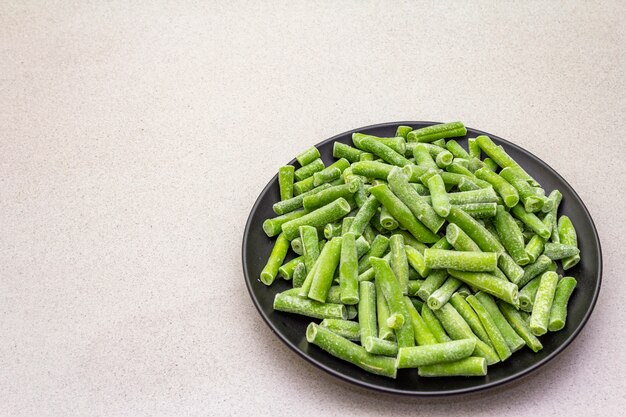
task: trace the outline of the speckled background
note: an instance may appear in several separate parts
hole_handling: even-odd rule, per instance
[[[5,416],[400,415],[617,415],[626,408],[625,253],[626,104],[624,2],[267,2],[110,2],[65,1],[1,2],[0,6],[0,414]],[[244,225],[255,198],[278,167],[308,145],[355,127],[386,121],[409,120],[459,120],[518,143],[550,164],[577,190],[594,217],[603,245],[605,274],[599,302],[586,328],[573,344],[548,366],[517,384],[471,396],[428,400],[391,397],[364,391],[330,377],[297,357],[272,334],[255,310],[244,286],[240,252]]]

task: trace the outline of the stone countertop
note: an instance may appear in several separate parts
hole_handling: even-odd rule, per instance
[[[0,6],[0,365],[0,415],[8,416],[327,415],[458,415],[469,412],[478,416],[618,415],[626,406],[625,255],[626,101],[625,2],[338,2],[161,2],[4,2]],[[240,252],[244,225],[254,200],[277,169],[305,147],[352,128],[392,120],[459,120],[519,144],[554,167],[577,191],[593,215],[604,252],[603,286],[595,312],[577,340],[549,365],[516,384],[467,396],[435,399],[400,398],[368,392],[335,379],[303,361],[274,336],[254,308],[244,285]]]

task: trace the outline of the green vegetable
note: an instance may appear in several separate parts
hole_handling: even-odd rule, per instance
[[[569,299],[577,284],[576,278],[571,277],[564,277],[558,281],[554,298],[550,313],[548,329],[550,331],[557,331],[562,329],[565,325],[567,314],[567,306]]]

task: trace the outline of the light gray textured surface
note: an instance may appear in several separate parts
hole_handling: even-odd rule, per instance
[[[344,2],[143,2],[68,2],[1,2],[0,7],[0,410],[1,416],[310,415],[536,415],[616,415],[626,407],[625,258],[626,100],[624,2]],[[460,120],[518,143],[550,164],[570,182],[586,203],[598,227],[604,251],[604,283],[597,308],[578,340],[546,368],[510,387],[464,397],[429,400],[390,397],[361,390],[334,379],[298,358],[271,333],[252,305],[244,285],[240,256],[243,227],[256,197],[279,166],[305,147],[340,132],[381,121],[408,120]]]

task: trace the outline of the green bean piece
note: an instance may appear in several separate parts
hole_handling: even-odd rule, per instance
[[[279,215],[283,215],[290,212],[302,207],[303,200],[306,196],[314,194],[319,192],[331,186],[328,184],[324,184],[321,186],[313,189],[305,193],[300,194],[290,199],[277,202],[272,207],[275,213]]]
[[[466,300],[474,310],[478,316],[491,341],[491,344],[499,356],[501,361],[504,361],[511,356],[512,352],[503,336],[499,330],[491,316],[479,300],[474,295],[469,295]]]
[[[491,317],[498,330],[503,337],[512,352],[514,352],[520,349],[526,344],[502,313],[495,302],[493,297],[486,293],[480,291],[473,295],[480,301],[480,302]],[[510,305],[510,304],[502,302],[504,304]]]
[[[418,240],[424,243],[431,243],[438,240],[438,236],[432,232],[418,220],[415,217],[404,203],[393,194],[387,185],[381,184],[371,188],[370,193],[377,199],[388,209],[392,216]]]
[[[518,176],[516,171],[512,168],[505,168],[498,173],[502,177],[518,191],[519,197],[526,211],[533,213],[539,211],[543,208],[544,202],[543,196],[538,196],[535,192],[533,187],[523,178]]]
[[[479,252],[481,251],[477,244],[457,225],[453,223],[449,223],[446,229],[446,239],[451,245],[455,249],[459,251],[468,251]]]
[[[380,218],[380,223],[383,228],[390,231],[396,229],[399,225],[396,219],[391,215],[385,206],[381,207]]]
[[[345,338],[349,340],[356,341],[360,341],[360,328],[359,323],[353,321],[340,319],[323,319],[319,326],[329,330],[336,334]]]
[[[296,266],[293,272],[292,279],[293,288],[298,289],[302,286],[306,278],[307,274],[306,266],[305,266],[303,262],[301,262]]]
[[[363,151],[352,147],[346,144],[336,141],[333,145],[333,157],[338,159],[343,158],[347,159],[350,163],[358,162],[361,154],[363,154]]]
[[[294,271],[297,265],[304,262],[304,256],[298,256],[280,266],[278,270],[278,275],[285,280],[291,280],[293,276]]]
[[[421,176],[425,174],[430,168],[423,166],[419,166],[411,164],[406,166],[402,168],[403,173],[407,176],[409,182],[417,182],[421,181]]]
[[[386,253],[389,246],[389,239],[382,235],[377,235],[372,243],[368,252],[360,258],[358,265],[358,270],[359,274],[364,272],[370,268],[370,257],[381,257]]]
[[[362,146],[361,144],[364,139],[374,140],[383,144],[387,146],[399,154],[404,155],[406,151],[406,143],[405,138],[400,136],[392,137],[381,137],[359,133],[353,133],[352,136],[353,143],[358,147],[364,146],[368,147],[368,144]],[[375,154],[377,152],[369,151]]]
[[[442,217],[446,217],[449,215],[451,206],[449,198],[447,193],[445,187],[443,180],[440,175],[436,174],[427,179],[427,185],[429,189],[432,201],[432,205],[434,210],[438,215]]]
[[[550,236],[550,230],[546,226],[535,214],[527,212],[524,207],[520,204],[510,208],[510,213],[514,216],[520,220],[529,228],[544,239],[548,239]]]
[[[467,297],[467,296],[472,294],[473,293],[472,291],[467,285],[463,284],[462,284],[456,292],[455,294],[458,294],[463,297]]]
[[[315,270],[310,289],[308,293],[308,297],[313,300],[321,302],[325,302],[330,288],[333,281],[334,270],[338,267],[341,253],[342,239],[341,237],[334,237],[324,247],[317,261],[319,264]]]
[[[334,356],[351,363],[369,372],[376,374],[394,378],[396,377],[397,371],[394,358],[370,354],[362,347],[314,323],[310,323],[306,331],[307,341],[316,345]]]
[[[390,315],[389,308],[386,300],[382,292],[381,286],[375,283],[376,291],[376,302],[377,314],[378,334],[378,338],[385,340],[391,341],[395,341],[396,337],[394,331],[387,324],[387,320]],[[372,267],[371,269],[373,272],[374,270]],[[367,280],[362,282],[368,282]]]
[[[447,219],[451,223],[456,225],[460,228],[478,245],[481,250],[488,252],[503,252],[503,247],[493,235],[483,226],[474,219],[468,214],[462,210],[453,206]]]
[[[362,236],[359,236],[356,240],[357,257],[359,258],[369,251],[370,247],[370,245],[366,239]]]
[[[480,159],[481,155],[481,150],[475,138],[468,138],[468,151],[470,158],[475,158]]]
[[[368,136],[364,135],[360,137],[353,133],[353,141],[356,147],[364,151],[369,152],[379,157],[386,162],[390,164],[402,167],[402,166],[410,164],[410,161],[402,155],[380,141]]]
[[[536,295],[541,279],[540,277],[536,277],[526,284],[519,292],[520,306],[520,310],[528,312],[532,312],[532,309]]]
[[[448,140],[446,143],[446,149],[453,154],[455,158],[467,159],[471,158],[469,154],[457,141],[453,140]]]
[[[338,199],[303,216],[289,221],[282,225],[282,229],[285,236],[288,240],[294,239],[299,234],[298,227],[305,225],[310,225],[316,227],[320,227],[332,222],[340,219],[351,211],[351,207],[347,200],[343,198]]]
[[[470,191],[451,193],[448,194],[449,200],[451,204],[456,205],[466,204],[473,203],[494,203],[498,201],[498,196],[494,190],[492,186],[488,188],[480,188],[476,190]]]
[[[422,366],[418,367],[418,375],[421,377],[442,377],[465,376],[485,376],[487,373],[487,369],[488,361],[482,357],[469,357],[456,361]]]
[[[390,318],[395,315],[402,318],[402,323],[395,330],[397,341],[399,347],[414,346],[414,337],[411,324],[408,319],[408,315],[399,284],[388,261],[380,258],[372,257],[371,260],[372,267],[374,268],[376,277],[376,285],[381,287],[382,292],[389,306]]]
[[[442,343],[453,340],[447,334],[439,320],[435,315],[431,309],[427,305],[425,302],[422,307],[421,314],[425,324],[430,331],[434,336],[438,343]]]
[[[513,282],[519,286],[520,288],[524,286],[534,278],[538,276],[544,272],[548,270],[552,262],[551,259],[544,255],[540,255],[534,263],[527,265],[524,269],[524,273],[522,277],[517,280]]]
[[[451,137],[456,137],[463,136],[468,132],[462,122],[452,122],[450,123],[438,124],[414,130],[409,133],[406,138],[408,142],[432,142],[441,139],[445,139]]]
[[[396,357],[398,350],[398,346],[396,342],[382,339],[375,337],[371,336],[364,340],[366,341],[362,345],[368,353],[390,357]]]
[[[264,267],[260,275],[261,282],[268,286],[272,284],[278,274],[278,270],[283,263],[289,248],[289,242],[286,238],[285,234],[281,233],[274,244],[273,248],[265,266]]]
[[[521,265],[525,265],[529,263],[529,258],[526,252],[522,234],[512,216],[505,210],[503,206],[499,205],[497,208],[495,220],[495,226],[500,240],[508,252],[517,264]]]
[[[546,333],[548,327],[551,307],[553,303],[558,280],[558,276],[555,272],[547,271],[542,274],[538,290],[535,299],[531,315],[529,327],[535,336],[540,336]]]
[[[303,206],[305,210],[309,212],[326,205],[339,198],[349,198],[355,193],[358,188],[359,184],[353,181],[353,182],[346,184],[332,186],[312,195],[306,196],[303,200]]]
[[[439,168],[444,168],[448,166],[452,163],[453,157],[451,153],[444,151],[436,155],[435,160],[436,163]]]
[[[444,283],[428,297],[427,301],[428,305],[432,310],[436,310],[440,308],[447,303],[450,298],[454,293],[462,284],[460,281],[452,277],[448,277]]]
[[[398,229],[393,232],[393,234],[399,234],[403,236],[404,240],[405,246],[410,246],[417,250],[421,252],[424,252],[422,251],[428,247],[423,243],[414,238],[411,234],[406,231],[407,230]]]
[[[521,314],[514,307],[507,303],[499,302],[498,307],[508,322],[516,332],[525,342],[528,347],[536,353],[544,347],[539,340],[533,333]]]
[[[374,229],[371,225],[369,221],[365,226],[365,228],[362,233],[362,236],[371,244],[375,238],[376,234],[375,230]]]
[[[428,195],[429,197],[430,193],[427,187],[422,184],[418,183],[409,183],[409,184],[418,194],[418,195],[423,197]],[[404,170],[403,173],[404,175]]]
[[[368,192],[363,184],[359,180],[359,186],[354,194],[354,199],[358,207],[360,208],[364,205],[367,200],[368,196]]]
[[[287,200],[293,197],[293,193],[294,175],[295,168],[291,165],[286,165],[279,168],[278,173],[278,179],[280,194],[280,200],[282,201]]]
[[[420,277],[425,278],[430,274],[430,268],[426,267],[426,265],[422,254],[418,250],[413,247],[405,245],[405,249],[407,260],[410,266],[418,273]]]
[[[403,235],[396,234],[389,237],[389,245],[391,254],[390,261],[390,265],[399,284],[403,294],[408,294],[409,266],[405,249],[404,240]]]
[[[417,192],[409,183],[408,179],[402,170],[396,168],[391,171],[388,177],[389,185],[390,190],[397,196],[400,201],[406,205],[416,218],[434,233],[437,233],[445,221],[434,210]]]
[[[349,230],[354,219],[354,217],[352,216],[347,216],[349,217],[345,217],[342,219],[341,228],[342,236],[349,232]]]
[[[538,186],[539,184],[519,166],[519,164],[505,152],[502,146],[497,146],[488,136],[483,135],[476,137],[476,141],[484,153],[502,168],[512,167],[518,172],[518,174],[528,181],[531,185]]]
[[[414,305],[413,300],[408,297],[404,297],[404,300],[413,331],[416,343],[420,345],[437,344],[437,340],[419,313],[416,306]],[[420,305],[420,310],[424,306]]]
[[[384,235],[389,231],[383,227],[381,223],[381,218],[382,208],[376,212],[370,221],[370,224],[376,232],[380,235]]]
[[[323,227],[323,234],[326,239],[330,239],[334,237],[337,237],[342,235],[342,222],[332,222],[334,223],[329,223]]]
[[[454,277],[462,281],[471,287],[473,287],[492,295],[497,298],[501,299],[515,306],[519,306],[518,291],[518,286],[510,282],[502,280],[492,275],[486,273],[461,271],[449,269],[448,273]]]
[[[360,155],[359,160],[359,162],[368,161],[374,161],[374,159],[375,159],[373,154],[369,152],[364,152]]]
[[[558,221],[558,232],[560,240],[560,243],[575,247],[578,247],[576,231],[571,221],[568,216],[562,215]],[[581,255],[577,254],[562,260],[563,270],[567,270],[573,267],[580,262],[580,256]]]
[[[365,202],[359,209],[354,219],[350,228],[350,232],[354,233],[356,236],[363,234],[367,225],[377,211],[378,207],[380,206],[380,202],[374,196],[370,195]]]
[[[442,269],[433,271],[429,274],[421,285],[418,291],[418,296],[426,303],[431,294],[441,287],[446,280],[448,276],[447,270]]]
[[[457,205],[456,206],[464,211],[471,216],[476,219],[485,219],[495,217],[497,204],[495,203],[473,203]]]
[[[299,210],[295,211],[292,211],[282,215],[273,218],[267,219],[264,221],[262,226],[264,231],[268,237],[272,237],[278,235],[282,230],[281,228],[283,224],[291,220],[301,217],[306,214],[304,210]]]
[[[482,168],[477,170],[474,174],[478,178],[490,183],[498,194],[500,195],[507,207],[512,207],[519,203],[519,195],[517,190],[503,178],[487,168]]]
[[[559,260],[567,258],[574,256],[579,255],[580,251],[576,246],[565,245],[561,243],[547,242],[544,246],[544,250],[543,254],[552,260]]]
[[[374,337],[378,335],[376,320],[376,287],[374,283],[365,281],[359,283],[359,292],[358,315],[360,330],[360,341],[363,346],[367,337]]]
[[[560,204],[562,200],[562,195],[560,191],[555,189],[550,194],[547,199],[552,202],[552,207],[544,219],[544,224],[547,218],[550,223],[549,229],[551,230],[551,241],[556,243],[560,243],[560,237],[558,232],[557,215],[558,209]],[[544,204],[544,210],[546,205]]]
[[[528,242],[525,247],[525,251],[529,259],[530,263],[536,262],[538,258],[543,252],[545,243],[545,239],[540,236],[534,233]]]
[[[484,357],[489,365],[499,361],[499,357],[492,347],[482,341],[474,334],[469,326],[462,317],[452,305],[448,303],[437,310],[433,310],[433,312],[451,338],[457,340],[471,338],[476,340],[476,346],[473,352],[474,355]]]
[[[305,150],[296,156],[296,160],[299,162],[301,166],[305,166],[317,159],[321,156],[318,149],[314,146],[312,146]]]
[[[360,273],[358,278],[359,282],[364,281],[370,281],[374,280],[375,276],[374,270],[371,267],[367,269],[364,272]],[[388,261],[390,260],[391,254],[392,253],[388,252],[383,256],[383,259],[385,259]]]
[[[413,127],[400,125],[399,127],[398,125],[395,135],[397,137],[401,137],[405,139],[407,138],[408,133],[412,131],[414,129],[412,128]]]
[[[499,168],[498,164],[492,159],[490,158],[485,158],[483,161],[485,167],[494,172],[496,172]]]
[[[311,177],[316,172],[323,170],[326,166],[319,157],[308,164],[303,166],[299,169],[295,170],[294,175],[296,181],[301,181]]]
[[[312,177],[313,179],[313,186],[317,187],[318,186],[325,183],[330,183],[335,180],[340,178],[342,171],[337,167],[330,166],[318,172],[315,172]],[[298,184],[302,183],[302,181],[297,183]]]
[[[476,343],[476,339],[461,339],[438,344],[431,344],[423,346],[408,347],[399,349],[396,365],[398,369],[407,368],[414,368],[422,366],[453,362],[469,357],[475,349]]]
[[[459,182],[457,186],[458,186],[459,191],[463,192],[477,190],[481,189],[473,180],[467,177],[463,177]]]
[[[384,163],[373,161],[360,161],[352,164],[352,170],[354,174],[361,175],[368,178],[373,178],[382,179],[386,180],[389,174],[394,166]]]
[[[564,277],[558,281],[553,303],[551,308],[548,327],[549,331],[557,331],[563,329],[565,325],[567,314],[567,306],[569,299],[577,284],[576,278],[571,277]]]
[[[293,295],[288,295],[281,293],[275,295],[273,306],[274,310],[279,311],[297,314],[320,319],[328,318],[343,319],[347,318],[346,306],[340,304],[324,303],[319,302]]]
[[[340,265],[339,268],[340,273],[341,301],[344,304],[353,305],[359,303],[358,262],[355,237],[353,233],[348,233],[342,236],[341,245]]]
[[[476,313],[464,297],[457,292],[450,299],[450,303],[467,323],[470,327],[473,333],[483,342],[492,347],[492,343],[481,321]]]
[[[308,178],[295,182],[293,186],[294,194],[296,196],[306,193],[315,189],[315,185],[314,178],[313,176],[308,177]]]
[[[419,166],[436,169],[439,169],[435,161],[431,155],[428,148],[422,144],[418,144],[413,147],[413,155],[415,159],[416,164]]]
[[[428,248],[424,252],[425,265],[432,269],[453,269],[463,271],[485,272],[494,271],[497,267],[498,253],[494,252],[483,252],[463,251],[445,250]]]

